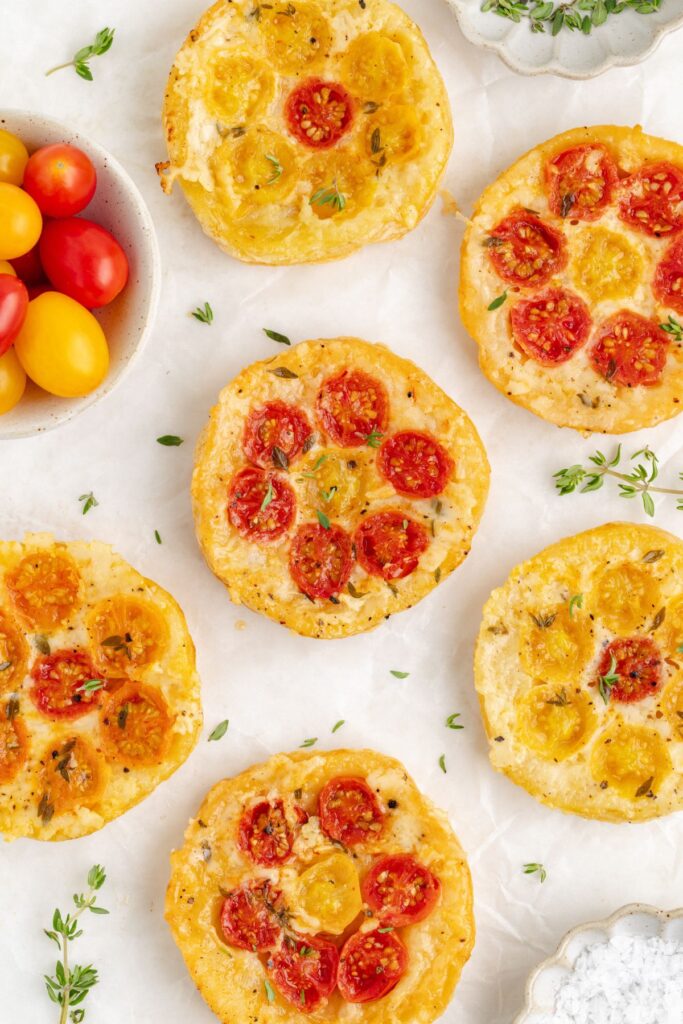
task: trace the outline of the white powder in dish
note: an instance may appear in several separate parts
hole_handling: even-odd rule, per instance
[[[578,956],[572,972],[561,984],[556,996],[554,1014],[541,1018],[538,1024],[683,1024],[683,944],[655,937],[633,936],[617,936],[606,942],[589,946]]]

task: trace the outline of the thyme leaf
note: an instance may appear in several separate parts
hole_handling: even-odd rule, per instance
[[[219,741],[226,733],[229,726],[229,720],[225,719],[216,726],[208,737],[208,741]]]
[[[213,324],[214,316],[212,308],[208,301],[202,306],[197,307],[190,315],[198,321],[208,325]]]
[[[525,875],[538,874],[539,878],[541,884],[544,883],[547,877],[547,872],[543,865],[539,863],[535,863],[527,863],[523,865],[523,871]]]
[[[271,329],[261,328],[267,337],[276,342],[282,344],[289,346],[291,345],[290,339],[285,335]]]

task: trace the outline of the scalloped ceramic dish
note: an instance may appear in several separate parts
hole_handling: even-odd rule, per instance
[[[617,935],[641,935],[647,937],[659,936],[664,939],[683,943],[683,908],[666,912],[645,904],[636,903],[625,906],[606,919],[580,925],[567,933],[554,954],[536,967],[528,978],[525,991],[525,1006],[512,1024],[543,1024],[554,1011],[555,997],[561,984],[572,971],[578,956],[588,947],[607,941]]]
[[[481,0],[446,0],[456,15],[462,32],[470,42],[496,52],[507,65],[521,74],[530,75],[549,73],[576,79],[587,79],[598,75],[612,67],[639,63],[652,53],[665,34],[683,25],[683,0],[663,0],[659,11],[644,16],[628,8],[618,15],[611,15],[604,24],[586,35],[579,31],[563,30],[554,38],[547,29],[544,33],[532,32],[528,18],[517,23],[481,9]]]

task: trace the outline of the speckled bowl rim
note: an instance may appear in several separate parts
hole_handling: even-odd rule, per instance
[[[507,52],[504,41],[490,41],[473,31],[468,30],[461,15],[464,0],[445,0],[455,17],[463,36],[474,45],[495,53],[510,69],[521,75],[532,77],[547,74],[552,74],[572,80],[589,80],[602,74],[614,67],[634,66],[646,60],[657,48],[665,36],[683,25],[683,11],[672,20],[660,26],[649,45],[638,54],[621,57],[617,54],[609,53],[602,62],[589,71],[575,71],[565,68],[558,60],[553,60],[542,66],[533,68],[517,60]]]
[[[111,152],[84,132],[74,123],[66,122],[40,111],[17,108],[1,107],[0,112],[0,123],[5,118],[36,118],[52,125],[55,129],[82,140],[100,159],[104,160],[121,180],[135,205],[141,222],[146,231],[151,259],[150,264],[152,277],[149,300],[144,316],[144,322],[132,352],[116,377],[110,381],[106,379],[91,395],[82,397],[76,407],[65,407],[63,415],[47,421],[38,428],[28,428],[4,434],[0,423],[0,443],[40,436],[70,422],[112,393],[128,375],[144,349],[154,326],[161,294],[162,276],[162,264],[160,248],[153,219],[144,197],[128,172]]]
[[[525,1002],[521,1011],[514,1019],[512,1024],[527,1024],[529,1014],[539,1012],[539,1007],[535,1005],[534,994],[534,987],[540,975],[547,969],[567,964],[565,957],[568,946],[585,931],[601,930],[607,932],[619,921],[628,916],[643,915],[655,918],[661,922],[683,918],[683,907],[668,911],[664,911],[648,904],[634,903],[624,906],[605,919],[580,924],[566,933],[554,953],[536,966],[529,975],[525,988]]]

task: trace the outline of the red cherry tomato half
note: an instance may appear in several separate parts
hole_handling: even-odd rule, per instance
[[[659,689],[661,682],[661,669],[662,659],[657,645],[649,637],[635,636],[628,638],[619,638],[611,642],[604,650],[598,666],[598,677],[617,675],[619,680],[610,686],[609,699],[627,703],[637,702],[654,693]],[[594,685],[600,685],[597,679]]]
[[[278,905],[282,903],[281,894],[272,888],[268,879],[259,879],[246,882],[226,895],[221,908],[220,921],[224,938],[228,944],[244,949],[261,952],[273,949],[277,944],[283,930],[276,916]]]
[[[323,429],[335,444],[347,447],[363,445],[371,435],[381,435],[386,429],[388,421],[388,398],[385,388],[377,379],[362,371],[346,371],[327,379],[321,387],[316,400],[316,415]]]
[[[296,501],[293,489],[281,475],[269,474],[255,467],[245,467],[232,479],[228,493],[227,513],[229,522],[245,539],[258,543],[263,543],[276,540],[288,530],[293,523],[296,507]]]
[[[22,281],[10,274],[0,274],[0,356],[7,352],[20,332],[25,318],[29,300],[28,292]]]
[[[39,243],[36,243],[27,253],[10,261],[12,266],[20,279],[27,285],[35,285],[44,280],[45,276],[39,254]]]
[[[310,79],[297,86],[288,97],[285,108],[286,119],[290,132],[302,143],[312,148],[319,149],[329,148],[342,137],[350,126],[353,119],[353,102],[345,88],[337,83],[323,81],[319,79]]]
[[[441,444],[427,434],[414,431],[404,431],[394,435],[383,442],[378,455],[377,464],[378,470],[400,495],[415,498],[431,498],[441,493],[454,469],[454,462]]]
[[[619,214],[620,218],[631,226],[647,234],[657,237],[671,235],[683,229],[683,169],[667,162],[645,165],[640,170],[624,180],[621,185],[622,198],[620,203]]]
[[[675,240],[668,248],[656,269],[653,285],[653,292],[658,301],[680,314],[683,314],[683,237]]]
[[[511,309],[510,318],[513,338],[524,353],[543,366],[554,366],[567,361],[587,340],[593,323],[588,308],[578,296],[566,289],[550,288],[530,299],[518,301]]]
[[[563,235],[546,224],[535,214],[522,210],[516,210],[504,219],[492,230],[487,247],[489,258],[498,275],[510,285],[525,287],[540,286],[548,282],[552,276],[564,267],[567,261],[566,243]]]
[[[319,794],[319,805],[320,827],[327,836],[347,846],[356,845],[378,837],[382,829],[384,815],[374,794],[365,781],[359,778],[338,776],[328,781]]]
[[[239,826],[238,833],[239,847],[256,863],[264,866],[282,863],[290,856],[292,845],[292,835],[286,819],[282,800],[277,799],[273,801],[263,800],[243,813]]]
[[[44,714],[51,717],[72,719],[80,717],[99,705],[101,700],[101,691],[97,690],[90,692],[82,689],[83,685],[90,680],[99,678],[88,654],[82,650],[60,650],[50,655],[38,658],[31,669],[33,684],[31,691],[31,698],[38,709]]]
[[[623,310],[606,320],[599,329],[591,354],[592,363],[597,372],[613,383],[627,387],[652,386],[658,382],[665,365],[669,338],[656,321],[650,320],[628,310]]]
[[[428,547],[429,539],[426,529],[419,523],[399,511],[388,510],[367,516],[355,531],[354,540],[358,562],[369,574],[378,576],[388,581],[404,578],[417,568],[420,556]]]
[[[79,218],[67,218],[46,222],[40,241],[40,256],[45,273],[55,289],[67,295],[89,309],[101,307],[111,302],[124,288],[128,279],[128,263],[123,249],[110,233],[94,222]]]
[[[374,862],[362,885],[362,895],[365,902],[385,926],[401,927],[422,921],[431,913],[438,898],[440,890],[439,880],[431,871],[409,854],[395,854],[381,857]]]
[[[269,958],[268,969],[275,985],[283,997],[301,1012],[309,1013],[319,1008],[325,1003],[336,987],[339,954],[335,945],[323,939],[293,934],[287,936],[277,951]]]
[[[299,527],[291,544],[289,566],[291,575],[300,590],[310,598],[329,599],[338,593],[347,584],[353,565],[353,555],[351,538],[342,527],[332,523],[328,528],[316,523],[306,523]]]
[[[576,146],[562,152],[547,163],[545,174],[549,205],[552,212],[557,216],[588,221],[596,220],[611,201],[614,183],[618,180],[617,167],[605,146],[598,144]]]
[[[274,400],[250,411],[245,424],[242,441],[243,451],[249,460],[264,469],[273,468],[286,469],[301,454],[305,442],[313,433],[304,413],[295,406],[279,400]]]
[[[69,217],[81,212],[88,204],[96,191],[96,171],[88,156],[78,148],[67,144],[53,144],[39,149],[31,155],[26,166],[23,182],[23,187],[33,198],[44,215],[51,217]]]
[[[389,993],[397,984],[405,972],[408,961],[407,950],[395,932],[382,932],[375,930],[367,933],[359,932],[351,936],[341,951],[337,981],[340,993],[347,1002],[356,1003],[363,1003],[380,999]]]

